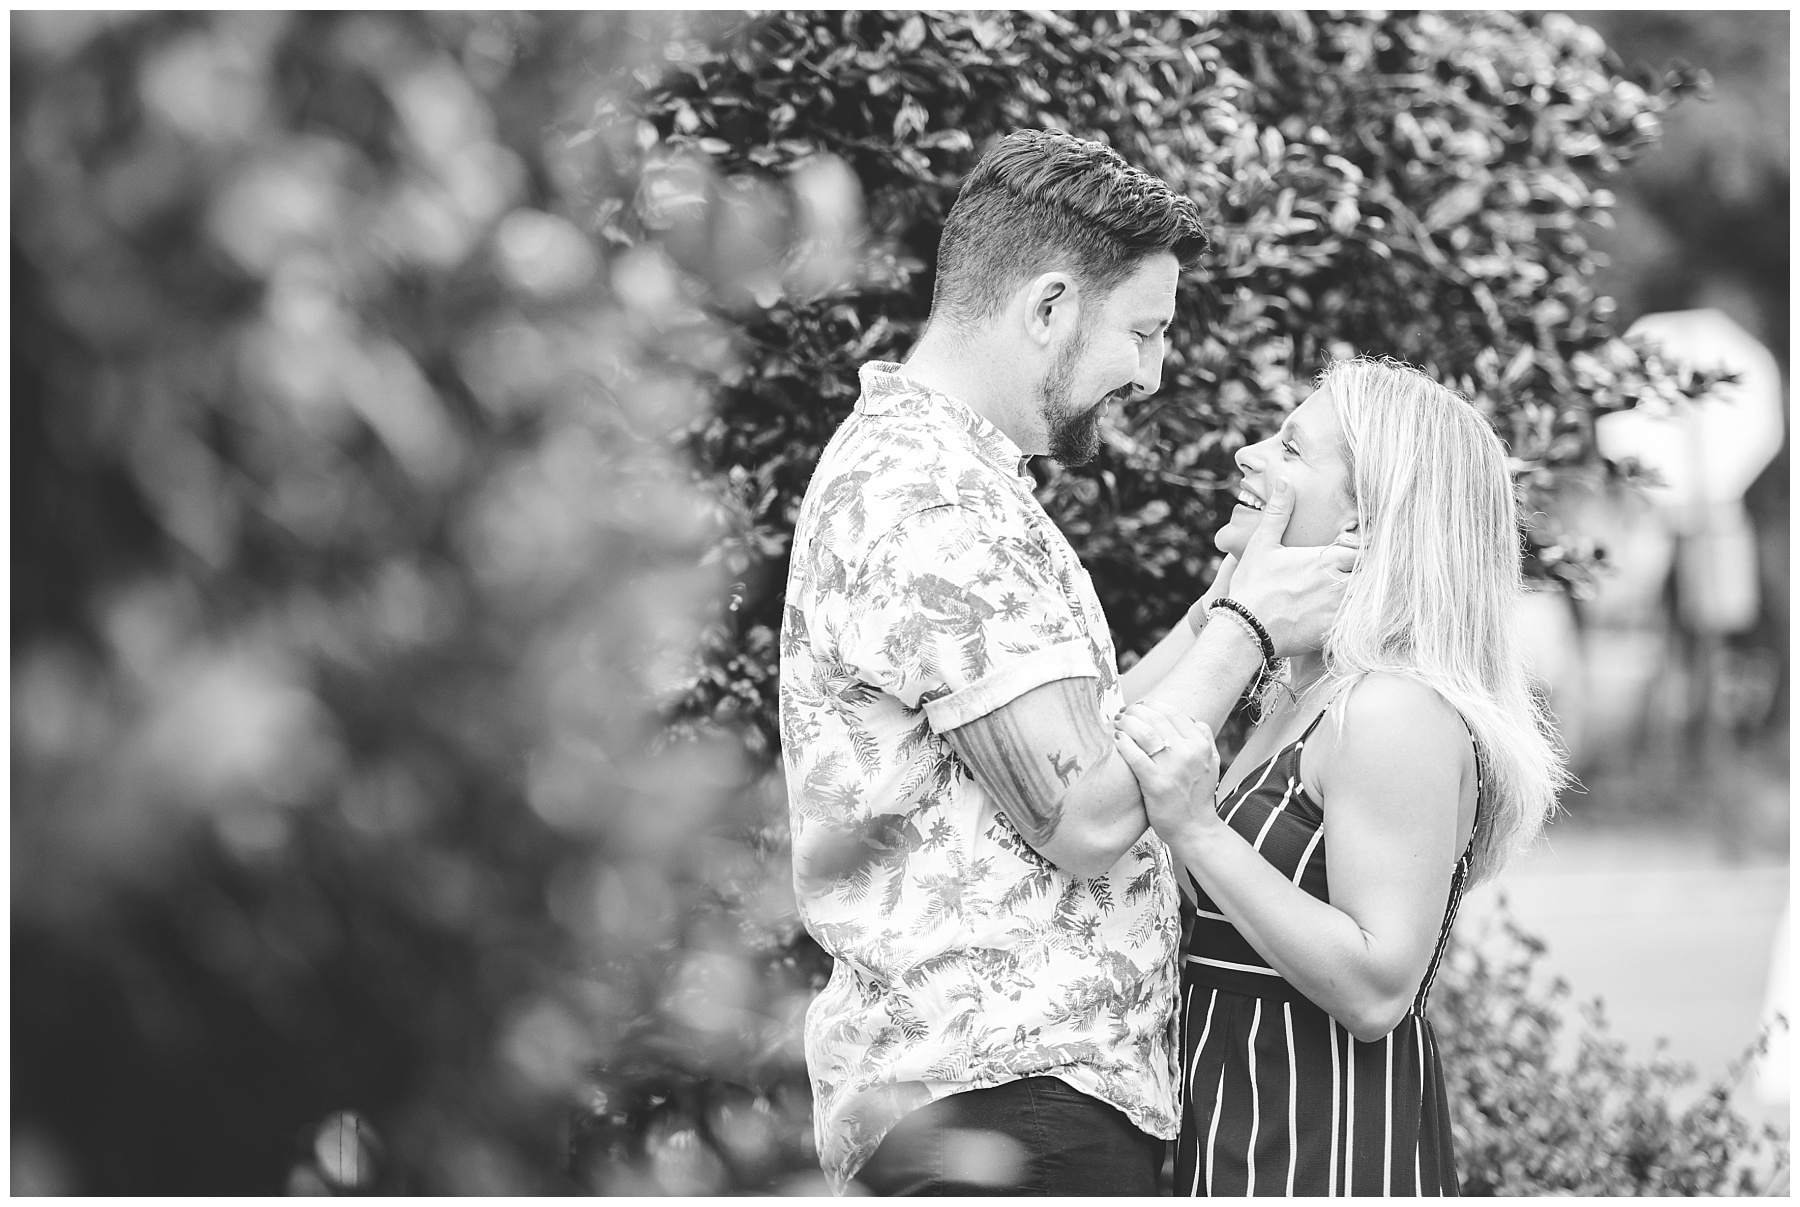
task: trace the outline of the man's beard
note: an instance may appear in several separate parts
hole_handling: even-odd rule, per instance
[[[1083,327],[1064,345],[1040,387],[1040,399],[1048,431],[1049,455],[1064,465],[1081,465],[1095,459],[1100,447],[1100,421],[1107,404],[1130,394],[1131,387],[1127,386],[1085,409],[1079,408],[1072,398],[1072,382],[1077,364],[1087,348],[1089,332]]]

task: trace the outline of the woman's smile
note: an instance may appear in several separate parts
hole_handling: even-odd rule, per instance
[[[1240,449],[1234,457],[1241,475],[1229,521],[1215,534],[1215,543],[1222,552],[1241,556],[1277,485],[1285,481],[1293,490],[1288,521],[1281,543],[1294,548],[1329,544],[1345,524],[1356,518],[1341,430],[1330,394],[1318,389],[1296,408],[1273,436]]]

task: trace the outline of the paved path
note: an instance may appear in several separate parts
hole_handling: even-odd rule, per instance
[[[1658,828],[1580,827],[1570,820],[1553,827],[1551,840],[1517,864],[1498,882],[1472,892],[1457,923],[1463,934],[1473,935],[1503,893],[1514,918],[1548,944],[1541,966],[1569,981],[1574,1002],[1602,997],[1612,1030],[1639,1057],[1648,1056],[1657,1037],[1667,1037],[1671,1056],[1692,1063],[1705,1081],[1721,1073],[1756,1039],[1768,989],[1775,939],[1789,896],[1789,869],[1784,852],[1730,852],[1705,831]]]

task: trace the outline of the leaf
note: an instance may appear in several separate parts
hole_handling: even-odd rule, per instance
[[[1535,364],[1536,353],[1533,347],[1528,344],[1522,346],[1509,361],[1501,375],[1501,384],[1509,388],[1514,387],[1528,376]]]
[[[969,27],[971,35],[983,49],[992,50],[1001,45],[1007,38],[1006,30],[995,20],[988,18],[981,18],[972,22]]]
[[[909,94],[903,100],[893,122],[894,137],[898,140],[904,140],[923,132],[930,116],[923,106]]]
[[[958,152],[965,152],[973,149],[973,140],[967,131],[960,129],[942,129],[924,134],[917,141],[917,145],[922,148],[941,149]]]
[[[1428,232],[1434,232],[1461,223],[1480,209],[1486,196],[1489,182],[1483,177],[1461,182],[1440,196],[1422,218],[1422,226]]]

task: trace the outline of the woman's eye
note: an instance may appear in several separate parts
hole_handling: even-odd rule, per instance
[[[1291,441],[1284,440],[1281,446],[1284,451],[1290,455],[1297,457],[1299,456],[1299,451],[1296,445]]]

